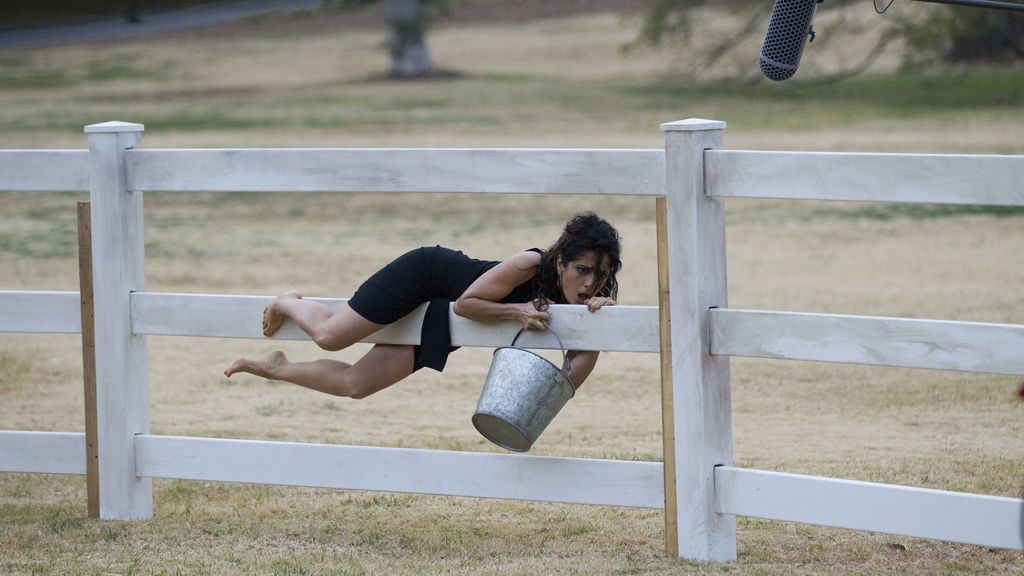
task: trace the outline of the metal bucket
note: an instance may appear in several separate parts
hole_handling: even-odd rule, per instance
[[[510,346],[498,348],[494,352],[491,364],[472,422],[475,427],[485,438],[505,449],[518,452],[528,451],[532,445],[568,400],[574,396],[575,388],[569,378],[569,366],[565,349],[557,335],[552,331],[562,351],[564,365],[560,369],[543,357],[514,345],[524,330],[520,329]]]

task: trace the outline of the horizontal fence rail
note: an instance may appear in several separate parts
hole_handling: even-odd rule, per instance
[[[1024,375],[1024,325],[1019,325],[787,312],[731,309],[713,309],[711,313],[711,350],[713,354],[735,356],[847,363],[1016,375]]]
[[[776,152],[721,150],[705,151],[705,180],[707,195],[731,197],[924,203],[1024,206],[1024,156],[942,155],[801,152]]]
[[[59,432],[0,431],[0,472],[71,474],[84,475],[86,471],[86,441],[84,433]]]
[[[282,442],[140,435],[136,439],[136,473],[144,477],[286,485],[395,492],[652,508],[664,507],[662,463],[567,458]]]
[[[79,292],[15,291],[0,291],[0,333],[81,333],[81,313]]]
[[[271,297],[158,293],[135,293],[131,296],[133,331],[138,334],[262,339],[262,309],[272,301]],[[660,349],[657,307],[611,306],[592,314],[583,306],[552,305],[550,325],[567,349],[637,352],[656,352]],[[453,346],[497,347],[510,345],[519,328],[518,323],[485,324],[468,320],[449,312],[451,320],[451,337]],[[367,338],[365,342],[412,345],[419,344],[422,321],[427,305],[423,305],[411,314]],[[546,332],[528,332],[520,338],[516,345],[532,348],[558,349],[558,342]],[[308,336],[289,321],[273,337],[288,340],[309,340]],[[346,299],[313,298],[336,311]]]
[[[560,149],[203,149],[189,150],[139,149],[127,151],[130,190],[255,192],[462,192],[643,195],[663,196],[665,192],[664,150]]]
[[[88,150],[0,150],[0,190],[25,191],[89,191]]]
[[[1012,549],[1024,549],[1024,500],[937,490],[728,467],[717,467],[715,471],[716,505],[719,513],[853,529]]]

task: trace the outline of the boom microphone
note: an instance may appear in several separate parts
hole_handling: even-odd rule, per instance
[[[812,35],[811,26],[817,3],[821,0],[775,0],[771,14],[770,22],[760,55],[759,62],[761,71],[770,79],[780,81],[788,79],[796,73],[808,35]]]

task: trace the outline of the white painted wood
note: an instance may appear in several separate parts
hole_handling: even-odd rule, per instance
[[[130,311],[130,292],[145,290],[144,274],[142,192],[131,192],[127,185],[127,167],[124,156],[126,150],[139,146],[141,125],[107,124],[88,126],[90,157],[90,191],[92,234],[98,437],[101,518],[126,520],[145,519],[152,516],[152,481],[135,475],[134,436],[149,431],[147,350],[145,336],[132,334]]]
[[[695,560],[723,562],[736,559],[735,518],[716,512],[714,497],[714,466],[732,464],[732,431],[728,357],[710,355],[708,309],[727,306],[724,201],[704,194],[704,150],[721,147],[724,123],[692,119],[687,121],[661,125],[666,135],[670,325],[671,333],[673,420],[676,486],[665,489],[675,491],[677,507],[677,549],[680,557]]]
[[[663,506],[662,466],[656,462],[640,462],[354,446],[142,435],[137,438],[138,474],[150,477],[211,481],[237,482],[412,493],[655,508]]]
[[[666,133],[673,132],[690,132],[713,131],[724,131],[727,126],[726,122],[722,121],[697,118],[689,118],[672,122],[664,123],[661,126],[662,131]]]
[[[0,431],[0,472],[70,474],[86,474],[85,435],[81,433],[19,431]]]
[[[986,323],[767,311],[718,309],[712,311],[711,333],[712,353],[722,355],[848,363],[1018,375],[1024,375],[1024,325]]]
[[[144,131],[144,125],[136,123],[117,121],[109,121],[107,122],[99,123],[85,126],[84,131],[87,134],[112,133],[129,133],[138,132],[140,133]]]
[[[1024,499],[961,493],[929,489],[726,467],[715,470],[717,505],[721,513],[877,532],[1012,549],[1024,549]]]
[[[467,149],[231,149],[165,150],[152,149],[129,152],[133,190],[310,192],[314,191],[361,192],[459,192],[664,195],[663,153],[659,150],[637,150]]]
[[[0,150],[0,190],[31,191],[88,191],[88,152],[84,150]]]
[[[710,150],[706,152],[708,194],[716,196],[919,203],[936,203],[1023,206],[1024,200],[1024,156],[889,154]]]
[[[81,318],[79,292],[29,291],[0,291],[0,333],[81,333]]]
[[[133,329],[136,334],[262,339],[262,310],[272,297],[197,294],[151,293],[135,293],[131,296]],[[551,325],[568,349],[638,352],[657,352],[659,348],[657,308],[649,306],[613,306],[591,314],[584,306],[552,305],[550,311],[552,316]],[[509,345],[521,326],[516,322],[485,324],[468,320],[450,312],[452,344],[456,346],[496,347]],[[366,342],[396,344],[418,344],[426,304],[408,316],[368,338]],[[547,332],[525,333],[516,344],[524,347],[558,349],[558,343]],[[310,340],[293,323],[287,322],[273,338],[286,340]],[[348,299],[326,298],[310,298],[325,304],[336,312]]]

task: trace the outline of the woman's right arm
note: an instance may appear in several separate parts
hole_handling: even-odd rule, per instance
[[[513,291],[515,287],[535,276],[542,256],[535,252],[521,252],[502,262],[479,277],[455,302],[454,311],[457,315],[476,321],[487,322],[506,320],[515,320],[528,330],[542,329],[549,316],[548,312],[536,310],[532,302],[503,304],[498,302]]]

